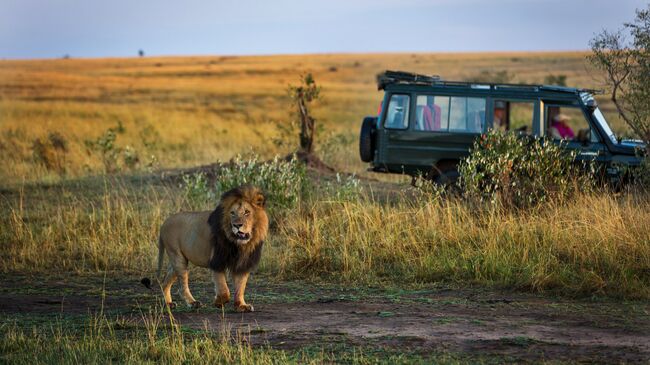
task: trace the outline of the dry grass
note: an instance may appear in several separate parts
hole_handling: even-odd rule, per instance
[[[464,79],[484,71],[507,70],[517,82],[541,82],[550,74],[565,74],[569,85],[588,87],[600,87],[585,61],[586,53],[496,53],[492,54],[371,54],[244,57],[175,57],[132,59],[85,59],[22,61],[0,61],[0,153],[2,161],[0,180],[2,184],[40,180],[57,181],[62,178],[57,171],[49,171],[33,157],[33,141],[57,131],[70,143],[65,164],[65,176],[72,177],[103,172],[101,158],[95,153],[88,153],[83,141],[96,139],[108,129],[122,123],[126,131],[116,137],[120,147],[131,146],[139,153],[141,169],[155,156],[157,167],[191,166],[229,159],[239,153],[255,151],[265,158],[285,151],[274,144],[271,138],[278,135],[275,123],[288,123],[290,106],[285,86],[297,82],[300,72],[312,72],[323,87],[323,98],[314,109],[315,116],[324,127],[317,142],[320,154],[332,165],[349,172],[364,173],[365,166],[357,157],[358,129],[363,116],[375,114],[382,94],[375,89],[375,75],[385,69],[400,69],[440,74],[449,79]],[[616,130],[623,131],[625,127],[615,118],[611,118]],[[612,110],[610,103],[604,103],[605,110]]]
[[[345,202],[320,202],[303,207],[297,215],[302,218],[280,227],[280,242],[287,242],[287,246],[274,250],[281,257],[266,261],[270,269],[288,276],[328,278],[362,282],[388,280],[398,283],[428,283],[441,281],[490,285],[536,291],[555,290],[568,294],[604,294],[629,297],[648,297],[650,280],[650,234],[645,224],[650,218],[647,198],[595,196],[584,195],[566,204],[545,206],[536,211],[526,213],[476,207],[469,203],[455,200],[419,203],[405,200],[396,205],[377,204],[371,201]]]
[[[530,212],[515,212],[473,205],[469,202],[452,199],[432,201],[405,196],[389,204],[376,201],[368,195],[344,200],[326,194],[313,196],[295,208],[277,213],[260,271],[280,279],[311,279],[364,283],[390,282],[401,285],[444,282],[494,286],[536,291],[552,291],[570,295],[603,295],[631,298],[650,298],[650,232],[646,228],[650,217],[650,200],[645,196],[610,196],[579,195],[575,200],[561,204],[548,204]],[[0,249],[0,269],[5,272],[22,271],[65,270],[93,272],[108,270],[126,270],[149,275],[154,266],[156,236],[159,225],[168,214],[188,207],[180,192],[167,187],[146,187],[141,181],[132,186],[113,182],[97,183],[95,190],[73,190],[63,187],[32,189],[30,193],[11,197],[3,206],[0,221],[0,238],[4,243]]]

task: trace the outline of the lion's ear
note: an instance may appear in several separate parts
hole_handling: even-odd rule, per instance
[[[266,200],[264,195],[260,192],[258,192],[255,196],[254,200],[254,204],[260,207],[264,207],[265,206],[265,202]]]

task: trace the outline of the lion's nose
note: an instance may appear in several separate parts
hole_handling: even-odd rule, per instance
[[[232,225],[234,225],[232,226],[238,229],[242,227],[244,225],[242,224],[237,224],[233,223]]]

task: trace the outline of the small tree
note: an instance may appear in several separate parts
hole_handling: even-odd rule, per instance
[[[289,93],[295,105],[298,118],[300,122],[300,148],[299,152],[309,155],[313,153],[314,145],[315,120],[311,115],[309,109],[310,103],[318,98],[320,93],[320,86],[317,86],[312,75],[308,73],[301,78],[301,84],[297,86],[289,85]]]
[[[592,53],[588,58],[591,63],[606,73],[606,83],[611,89],[611,99],[615,105],[621,117],[636,134],[647,143],[650,142],[650,4],[646,10],[636,10],[636,17],[632,23],[625,23],[622,29],[612,32],[605,30],[595,36],[590,42]],[[632,39],[627,39],[628,34]]]

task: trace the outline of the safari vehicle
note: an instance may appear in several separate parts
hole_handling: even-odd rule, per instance
[[[605,179],[618,183],[627,167],[639,166],[640,162],[636,149],[646,147],[638,141],[619,141],[607,123],[593,96],[593,90],[544,85],[498,84],[446,81],[437,76],[427,76],[404,72],[387,71],[378,76],[378,88],[385,91],[378,117],[366,117],[362,124],[360,136],[360,155],[362,161],[371,163],[371,170],[377,172],[422,175],[442,184],[454,181],[459,177],[457,166],[460,159],[468,155],[475,139],[490,129],[511,130],[527,135],[544,137],[557,143],[562,142],[567,148],[576,150],[578,160],[594,160],[601,166]]]

